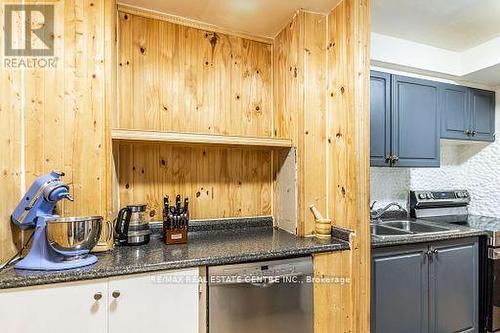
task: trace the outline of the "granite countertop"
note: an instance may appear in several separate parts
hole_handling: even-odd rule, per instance
[[[89,267],[71,270],[48,272],[15,270],[12,266],[0,272],[0,289],[12,288],[46,284],[103,278],[130,274],[191,267],[220,265],[309,255],[313,253],[343,250],[349,249],[348,242],[334,237],[327,241],[318,240],[313,237],[301,238],[280,229],[273,228],[271,220],[264,223],[259,223],[241,228],[233,228],[231,224],[222,222],[224,228],[220,229],[200,226],[197,231],[189,231],[189,243],[180,245],[164,245],[160,233],[153,233],[151,241],[146,245],[135,247],[117,247],[112,251],[97,255],[99,260],[95,265]],[[217,224],[211,221],[212,226]]]
[[[470,227],[458,224],[441,223],[422,220],[410,219],[422,223],[452,229],[454,230],[446,233],[428,233],[403,235],[393,236],[385,238],[374,236],[371,237],[371,244],[372,248],[375,248],[400,245],[446,240],[470,237],[487,236],[486,232],[478,228]],[[386,219],[385,221],[390,221],[390,219]],[[498,220],[500,227],[500,220]]]

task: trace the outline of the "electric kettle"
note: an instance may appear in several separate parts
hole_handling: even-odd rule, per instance
[[[141,245],[149,243],[151,231],[149,227],[149,222],[145,219],[146,205],[141,204],[139,205],[128,205],[120,210],[117,217],[116,222],[115,230],[118,236],[117,241],[117,245]]]

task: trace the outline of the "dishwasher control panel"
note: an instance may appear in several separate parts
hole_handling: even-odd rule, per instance
[[[209,283],[212,283],[216,280],[243,280],[273,277],[278,278],[283,277],[312,275],[313,271],[312,264],[312,260],[309,256],[305,258],[297,258],[281,260],[261,262],[208,267]],[[217,279],[212,278],[217,276]]]

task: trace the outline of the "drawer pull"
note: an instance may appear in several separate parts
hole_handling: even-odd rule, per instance
[[[96,292],[98,293],[95,293],[93,297],[95,301],[100,301],[98,300],[102,299],[102,293],[100,292]]]
[[[112,292],[112,297],[116,299],[120,297],[121,294],[120,291],[115,290],[115,291]]]

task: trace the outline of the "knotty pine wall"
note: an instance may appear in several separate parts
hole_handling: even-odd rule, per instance
[[[291,138],[294,145],[297,149],[297,234],[302,235],[311,235],[314,230],[314,219],[309,210],[309,205],[313,204],[321,211],[324,216],[328,216],[327,191],[328,186],[327,169],[327,151],[329,138],[327,136],[326,83],[326,28],[327,16],[320,14],[299,11],[274,40],[274,126],[276,136],[282,138]]]
[[[349,282],[345,284],[314,284],[315,302],[315,332],[370,332],[370,281],[371,249],[369,225],[369,138],[370,114],[369,110],[370,22],[370,0],[343,0],[328,15],[327,71],[328,93],[327,106],[329,114],[330,160],[328,164],[330,181],[329,212],[335,224],[354,231],[350,251],[326,253],[314,255],[314,264],[315,276],[339,276],[349,278]]]
[[[198,219],[259,216],[272,215],[271,199],[272,195],[271,152],[266,150],[193,146],[171,145],[148,143],[120,144],[114,147],[119,155],[118,162],[119,187],[121,204],[130,203],[147,202],[150,220],[157,221],[162,219],[163,195],[168,192],[173,200],[175,194],[180,193],[191,198],[191,218]]]
[[[261,136],[270,137],[272,130],[272,45],[226,34],[204,30],[169,22],[164,20],[129,13],[122,10],[119,14],[119,64],[118,69],[119,91],[119,102],[118,115],[114,126],[120,128],[231,135]],[[142,15],[149,15],[146,11]]]
[[[113,126],[117,128],[261,137],[271,137],[273,116],[272,93],[272,45],[268,42],[257,41],[233,35],[201,29],[171,22],[156,14],[120,6],[119,14],[118,73],[119,105]],[[190,197],[192,204],[191,217],[197,219],[262,216],[272,215],[272,151],[251,148],[193,147],[150,143],[115,143],[114,150],[119,206],[135,203],[147,203],[151,220],[161,220],[162,199],[165,193],[172,197],[178,193]]]
[[[35,178],[54,169],[66,172],[64,180],[69,183],[76,202],[64,202],[58,211],[64,215],[96,214],[106,216],[109,212],[109,195],[110,185],[107,174],[110,153],[109,126],[108,115],[113,108],[113,99],[109,98],[113,88],[114,30],[116,11],[115,2],[110,0],[94,0],[76,1],[55,1],[55,54],[59,59],[56,69],[37,69],[11,70],[0,67],[0,138],[2,154],[0,160],[0,186],[1,190],[0,211],[0,262],[10,258],[28,237],[11,226],[10,215],[21,197]],[[0,7],[0,25],[4,28],[3,3]]]

